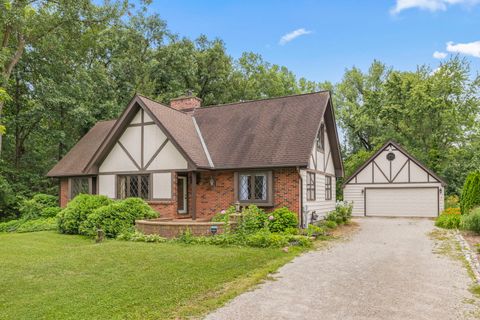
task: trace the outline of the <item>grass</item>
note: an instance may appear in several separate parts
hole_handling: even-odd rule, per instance
[[[19,234],[0,234],[0,288],[0,314],[2,319],[160,319],[183,318],[199,316],[221,305],[231,298],[258,283],[298,254],[301,250],[295,249],[285,253],[281,249],[223,248],[214,246],[186,245],[168,243],[160,244],[127,242],[111,240],[98,244],[84,237],[62,235],[52,232],[38,232]]]

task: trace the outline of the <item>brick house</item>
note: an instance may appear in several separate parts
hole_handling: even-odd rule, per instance
[[[47,176],[58,178],[60,182],[60,205],[64,206],[79,193],[103,194],[115,200],[131,196],[144,198],[162,217],[199,219],[205,220],[238,201],[242,205],[255,204],[269,210],[285,206],[298,213],[302,226],[334,209],[335,205],[336,178],[343,176],[343,167],[330,92],[315,93],[205,107],[201,107],[201,100],[190,95],[175,99],[167,106],[140,95],[135,95],[118,119],[98,122],[49,172]]]

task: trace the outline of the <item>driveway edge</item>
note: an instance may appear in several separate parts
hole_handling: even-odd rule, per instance
[[[456,232],[456,238],[460,245],[462,253],[467,261],[467,262],[471,269],[473,274],[476,281],[476,282],[480,284],[480,264],[477,258],[475,253],[472,250],[470,246],[458,230]]]

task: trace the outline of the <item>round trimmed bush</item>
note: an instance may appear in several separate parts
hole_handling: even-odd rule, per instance
[[[298,222],[297,215],[285,207],[274,210],[270,215],[273,216],[273,220],[270,221],[268,225],[270,232],[283,232],[288,229],[298,227]]]
[[[120,234],[132,231],[136,220],[154,218],[158,217],[158,213],[151,208],[145,201],[139,198],[127,198],[127,199],[109,204],[94,210],[80,226],[79,230],[82,235],[95,236],[98,229],[102,229],[107,237],[114,238]]]
[[[466,179],[462,190],[460,202],[460,206],[462,214],[468,214],[471,209],[480,205],[480,171],[475,171],[469,173]]]
[[[80,194],[67,204],[66,208],[61,211],[57,216],[58,228],[60,232],[70,234],[78,234],[80,225],[86,220],[88,215],[92,213],[96,209],[113,203],[114,201],[103,195],[96,195]]]

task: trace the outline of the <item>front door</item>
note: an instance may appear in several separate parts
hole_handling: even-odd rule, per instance
[[[185,176],[179,176],[177,179],[177,209],[179,214],[186,214],[188,213],[187,206],[187,177]]]

